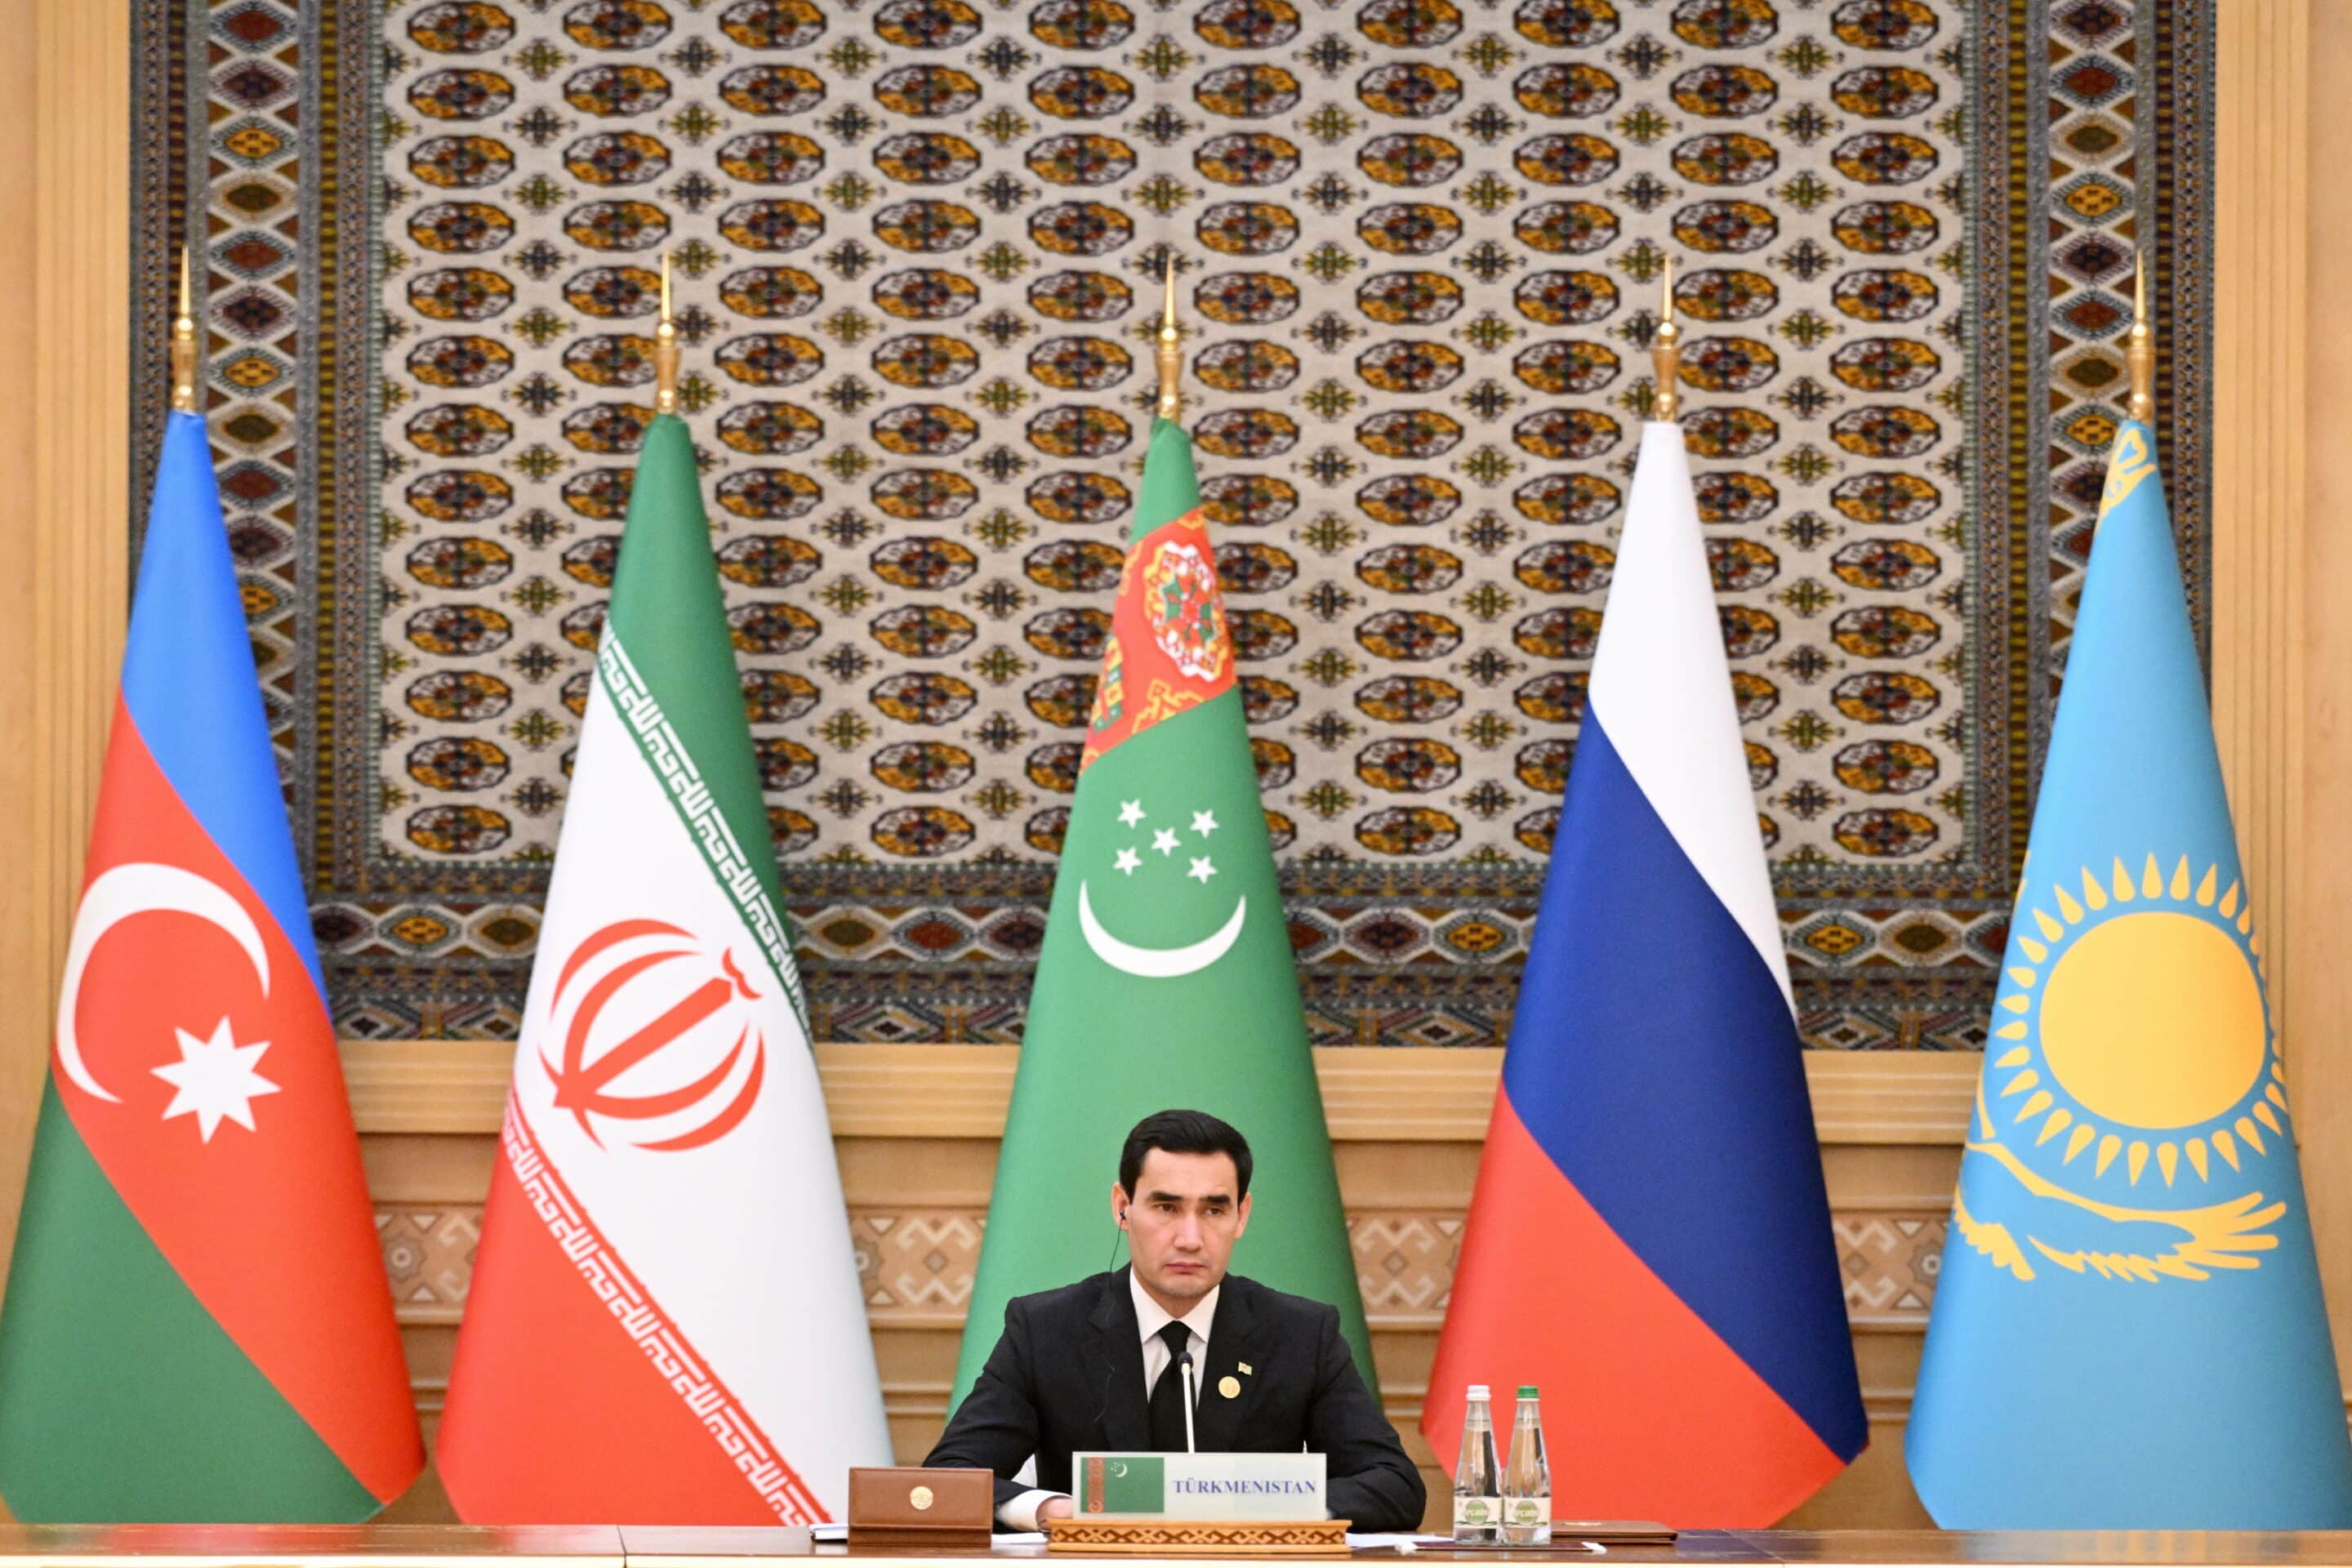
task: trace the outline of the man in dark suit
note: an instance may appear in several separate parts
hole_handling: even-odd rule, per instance
[[[1249,1222],[1252,1157],[1244,1138],[1227,1123],[1198,1111],[1165,1110],[1146,1119],[1129,1134],[1111,1195],[1112,1216],[1129,1238],[1133,1266],[1009,1302],[1002,1338],[925,1464],[993,1470],[1000,1522],[1018,1531],[1068,1513],[1073,1451],[1184,1451],[1188,1446],[1182,1363],[1190,1357],[1197,1396],[1191,1415],[1192,1447],[1201,1452],[1319,1452],[1326,1455],[1329,1511],[1365,1531],[1413,1530],[1426,1504],[1423,1482],[1358,1372],[1333,1306],[1283,1293],[1226,1271],[1231,1250]],[[1014,1478],[1034,1458],[1035,1487]]]

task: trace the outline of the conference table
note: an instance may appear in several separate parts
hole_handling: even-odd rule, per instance
[[[250,1526],[239,1525],[0,1526],[0,1568],[485,1568],[485,1559],[513,1560],[531,1568],[755,1568],[758,1559],[851,1559],[861,1568],[979,1568],[987,1563],[1098,1563],[1148,1568],[1202,1559],[1051,1553],[1037,1544],[905,1548],[816,1542],[806,1529],[697,1529],[663,1527]],[[1491,1568],[1558,1568],[1578,1563],[1802,1565],[1807,1568],[1895,1568],[1898,1565],[1992,1564],[2029,1568],[2098,1568],[2111,1564],[2174,1563],[2263,1568],[2273,1565],[2352,1565],[2352,1532],[2086,1531],[2059,1532],[1702,1531],[1684,1533],[1672,1545],[1469,1550],[1424,1545],[1406,1555],[1389,1546],[1353,1552],[1356,1564],[1485,1563]]]

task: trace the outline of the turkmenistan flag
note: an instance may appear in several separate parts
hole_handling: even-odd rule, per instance
[[[1186,435],[1164,419],[1153,432],[1028,1017],[960,1362],[955,1399],[969,1389],[1001,1332],[1006,1300],[1100,1271],[1113,1237],[1106,1198],[1126,1132],[1145,1115],[1170,1107],[1205,1110],[1241,1129],[1255,1152],[1254,1212],[1232,1268],[1273,1287],[1337,1305],[1362,1375],[1375,1375],[1235,672],[1234,652]]]
[[[1074,1478],[1077,1489],[1075,1500],[1076,1512],[1160,1513],[1165,1510],[1165,1460],[1156,1456],[1097,1456],[1088,1458]]]
[[[385,1278],[201,416],[179,412],[167,424],[79,903],[67,953],[54,1042],[0,1331],[0,1490],[19,1519],[37,1521],[347,1521],[365,1519],[403,1492],[423,1467],[422,1446]]]
[[[830,1131],[782,910],[778,875],[690,438],[678,418],[662,416],[646,435],[550,889],[488,1209],[436,1450],[441,1475],[461,1519],[493,1523],[799,1524],[839,1516],[850,1466],[887,1465],[891,1451]]]

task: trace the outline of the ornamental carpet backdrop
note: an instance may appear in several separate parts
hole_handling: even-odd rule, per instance
[[[160,427],[170,247],[194,214],[215,443],[340,1026],[352,1036],[512,1035],[651,384],[659,251],[674,250],[690,410],[820,1039],[1017,1039],[1148,423],[1160,267],[1177,258],[1189,400],[1313,1031],[1324,1044],[1499,1044],[1570,759],[1649,376],[1659,271],[1671,256],[1686,330],[1685,414],[1806,1035],[1820,1048],[1979,1045],[2125,370],[2131,243],[2150,243],[2159,279],[2164,460],[2201,623],[2206,563],[2211,16],[2197,0],[142,0],[138,197],[142,479]]]

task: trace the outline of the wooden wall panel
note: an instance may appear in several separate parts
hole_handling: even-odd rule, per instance
[[[2231,271],[2280,297],[2263,313],[2250,298],[2225,321],[2287,339],[2280,354],[2303,353],[2298,365],[2241,377],[2253,416],[2300,401],[2302,443],[2263,452],[2297,484],[2287,522],[2301,543],[2300,565],[2284,585],[2284,610],[2295,616],[2297,639],[2278,655],[2299,699],[2286,716],[2297,759],[2280,784],[2294,814],[2284,920],[2294,961],[2272,1003],[2284,1005],[2283,1035],[2338,1361],[2352,1389],[2352,618],[2342,610],[2352,566],[2345,499],[2351,491],[2352,314],[2337,307],[2312,312],[2310,279],[2334,276],[2352,253],[2352,188],[2339,173],[2352,164],[2352,100],[2340,90],[2312,92],[2311,83],[2341,83],[2352,67],[2352,7],[2340,3],[2284,6],[2269,0],[2225,24],[2221,81],[2225,131],[2246,116],[2274,121],[2264,144],[2276,160],[2223,162],[2225,224],[2242,213],[2232,187],[2268,188],[2266,238],[2289,256],[2266,268],[2225,249]],[[2225,490],[2244,470],[2221,468]],[[2314,182],[2310,169],[2332,172]]]
[[[5,1282],[51,1031],[56,987],[70,925],[127,610],[128,493],[129,28],[127,6],[88,0],[0,0],[0,32],[16,42],[0,55],[0,89],[18,106],[26,131],[17,156],[0,161],[0,275],[20,282],[0,330],[0,468],[12,486],[11,567],[0,579],[0,842],[8,845],[9,872],[0,884],[0,1287]]]
[[[0,577],[0,842],[8,846],[9,871],[0,883],[0,1280],[5,1279],[51,1029],[55,992],[75,901],[127,610],[130,102],[128,6],[101,0],[0,0],[0,31],[15,42],[0,55],[0,81],[26,127],[17,155],[0,161],[0,276],[17,281],[0,323],[0,461],[9,486],[11,565]]]
[[[2352,481],[2352,453],[2340,435],[2352,422],[2352,318],[2337,308],[2315,311],[2313,280],[2334,275],[2352,245],[2352,191],[2341,178],[2311,178],[2352,161],[2352,105],[2342,93],[2314,90],[2352,67],[2352,6],[2316,0],[2229,0],[2218,6],[2214,512],[2213,715],[2249,881],[2268,941],[2273,1014],[2293,1089],[2305,1181],[2341,1374],[2352,1389],[2352,900],[2343,868],[2352,864],[2352,720],[2344,696],[2352,679],[2352,624],[2340,606],[2352,574],[2352,551],[2336,513]]]
[[[2215,376],[2211,693],[2214,721],[2252,900],[2273,985],[2285,983],[2298,964],[2297,933],[2285,913],[2306,868],[2293,851],[2304,830],[2301,792],[2304,605],[2305,479],[2302,459],[2310,426],[2303,395],[2307,363],[2305,255],[2299,239],[2308,214],[2308,0],[2225,0],[2217,7],[2218,60]]]
[[[0,927],[12,934],[0,957],[0,1281],[5,1281],[16,1206],[45,1063],[43,1014],[55,984],[51,961],[58,869],[53,856],[36,847],[27,875],[0,882]],[[55,761],[47,746],[19,745],[0,750],[0,830],[11,842],[37,846],[72,823],[56,798]],[[22,278],[36,274],[37,160],[0,160],[0,276]],[[37,574],[27,568],[0,578],[0,667],[26,670],[40,652],[38,624],[46,597]],[[10,472],[28,472],[36,460],[35,390],[25,378],[0,378],[0,463]],[[61,696],[45,679],[0,682],[0,723],[11,734],[36,734],[44,706]],[[27,364],[35,353],[37,312],[21,310],[0,315],[0,363]],[[0,51],[0,92],[19,104],[33,101],[38,79],[33,50]],[[34,0],[0,0],[0,24],[17,37],[36,23]]]

